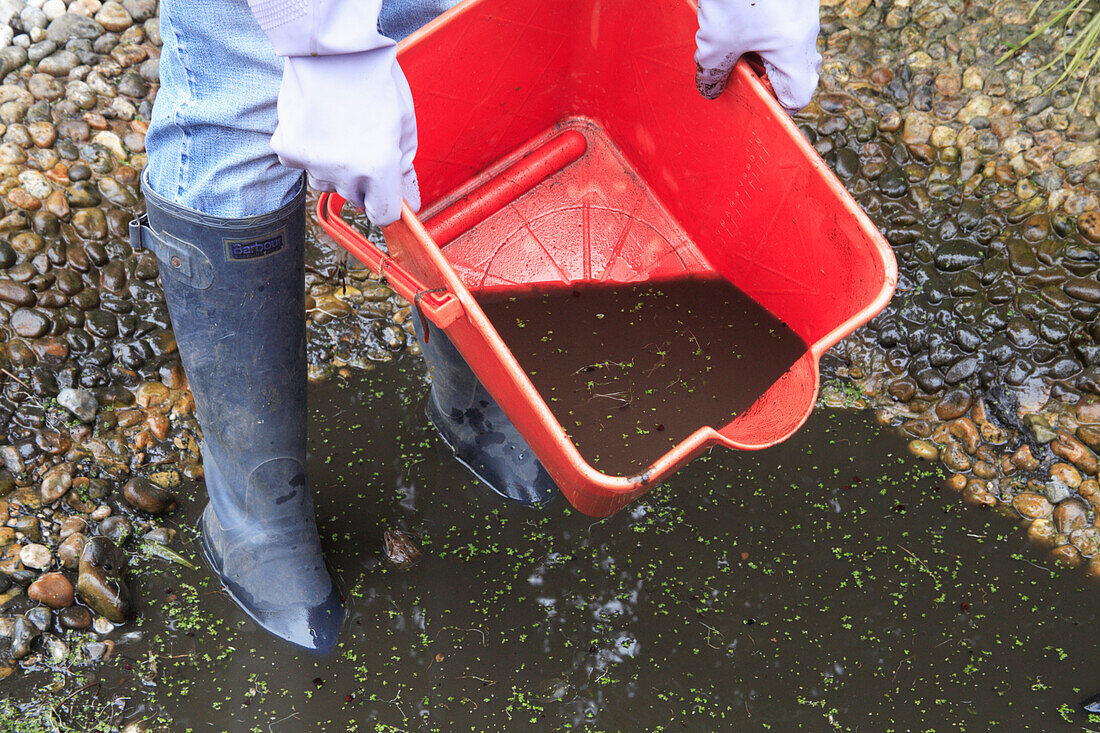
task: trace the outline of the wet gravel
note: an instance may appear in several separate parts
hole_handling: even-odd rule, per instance
[[[1058,69],[1035,73],[1065,41],[1046,35],[999,67],[994,61],[1031,29],[1028,3],[826,1],[822,17],[823,81],[813,104],[796,118],[804,133],[886,235],[901,265],[897,295],[880,317],[832,351],[824,363],[823,405],[874,409],[879,422],[902,431],[912,455],[945,467],[947,486],[969,504],[1002,509],[1027,523],[1027,536],[1058,562],[1100,577],[1100,319],[1100,77],[1046,92]],[[158,84],[159,30],[155,0],[0,3],[0,67],[0,458],[0,677],[46,671],[49,659],[109,660],[117,640],[141,621],[141,600],[131,597],[134,556],[166,569],[186,561],[172,517],[202,500],[188,489],[202,477],[199,431],[151,255],[129,249],[127,224],[142,208],[138,180],[145,163],[144,137]],[[352,377],[419,350],[411,335],[410,307],[312,226],[307,281],[309,379],[316,383]],[[396,542],[393,554],[414,566],[421,549]]]

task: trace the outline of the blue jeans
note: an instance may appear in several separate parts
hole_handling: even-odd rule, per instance
[[[277,122],[277,98],[282,76],[282,65],[244,0],[162,0],[160,7],[160,31],[163,42],[160,64],[160,84],[146,141],[149,163],[148,181],[154,190],[174,203],[217,217],[238,218],[273,212],[290,201],[302,172],[283,167],[269,145]],[[378,26],[384,34],[398,41],[451,6],[459,0],[385,0]]]

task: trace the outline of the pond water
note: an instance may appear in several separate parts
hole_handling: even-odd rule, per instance
[[[420,361],[408,358],[311,387],[311,467],[326,550],[347,587],[350,620],[338,651],[326,659],[299,652],[259,631],[200,571],[149,560],[133,579],[142,619],[140,640],[119,637],[113,660],[92,672],[55,674],[56,696],[77,692],[63,707],[122,698],[128,720],[162,713],[180,731],[491,730],[767,730],[850,731],[977,730],[1085,730],[1089,724],[1075,704],[1100,688],[1100,588],[1049,567],[1008,518],[964,506],[927,464],[914,464],[899,438],[872,425],[867,414],[818,409],[802,431],[777,448],[751,454],[714,449],[616,516],[598,522],[558,502],[538,511],[509,505],[470,478],[431,431],[423,412],[426,386]],[[390,569],[382,559],[383,532],[396,528],[418,535],[425,556],[413,570]],[[29,672],[4,682],[15,700],[28,700],[44,676]],[[201,510],[201,489],[180,510],[184,531]]]

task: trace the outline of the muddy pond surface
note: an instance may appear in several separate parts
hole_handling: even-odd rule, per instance
[[[338,652],[325,660],[299,653],[258,631],[201,572],[159,562],[132,575],[143,623],[115,631],[115,655],[101,668],[20,674],[0,684],[17,701],[36,699],[28,685],[56,684],[53,701],[73,693],[57,710],[63,715],[123,697],[121,720],[161,714],[179,731],[649,730],[896,731],[927,730],[1085,730],[1088,725],[1075,703],[1100,688],[1100,589],[1074,575],[1052,571],[1009,520],[964,506],[925,464],[913,464],[899,439],[872,426],[867,415],[819,409],[794,439],[759,454],[713,450],[617,516],[597,522],[558,502],[540,511],[508,505],[469,478],[427,426],[423,410],[426,386],[419,360],[407,359],[312,387],[311,466],[325,548],[347,587],[351,619]],[[393,528],[418,535],[424,556],[412,571],[389,568],[382,559],[383,534]],[[202,508],[197,494],[181,502],[184,528]]]
[[[754,403],[808,348],[799,336],[725,279],[699,277],[624,285],[588,285],[520,295],[489,292],[477,296],[480,305],[584,458],[604,473],[634,476],[701,426],[721,428]]]

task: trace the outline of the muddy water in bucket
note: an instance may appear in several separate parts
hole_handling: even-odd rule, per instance
[[[741,291],[722,278],[691,278],[619,285],[581,285],[522,295],[485,292],[476,295],[481,307],[586,460],[603,473],[633,476],[701,426],[722,427],[752,405],[808,348],[802,338]]]

